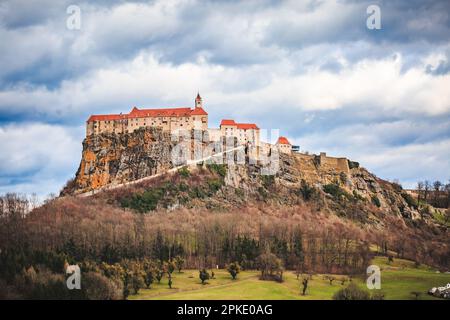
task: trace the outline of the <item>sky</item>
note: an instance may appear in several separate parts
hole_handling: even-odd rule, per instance
[[[447,182],[450,177],[450,2],[409,0],[385,1],[321,0],[301,1],[222,1],[170,0],[158,1],[54,1],[0,0],[0,193],[15,192],[43,196],[59,192],[66,181],[74,176],[80,161],[86,121],[90,114],[129,112],[133,106],[148,108],[192,106],[198,90],[202,96],[211,127],[217,127],[222,118],[232,118],[240,122],[253,122],[263,129],[276,129],[304,151],[349,157],[384,180],[397,180],[405,187],[414,187],[417,181],[426,179]],[[382,29],[367,29],[367,6],[374,4],[380,8]],[[73,11],[66,11],[71,4],[80,8],[80,28],[68,28],[68,20],[73,19]]]

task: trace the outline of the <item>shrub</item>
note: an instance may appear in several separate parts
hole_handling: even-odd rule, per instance
[[[205,198],[207,195],[205,191],[201,188],[197,186],[194,186],[190,192],[189,191],[189,196],[192,198]]]
[[[232,276],[233,280],[235,280],[237,275],[240,271],[240,264],[239,266],[238,262],[234,262],[227,265],[227,270],[230,274]]]
[[[224,182],[218,179],[210,179],[212,180],[208,180],[207,183],[209,188],[210,194],[214,194],[215,193],[222,187],[223,183]]]
[[[299,191],[304,200],[307,201],[311,199],[315,192],[315,188],[310,186],[304,179],[302,179]]]
[[[47,269],[43,269],[38,272],[34,271],[34,267],[29,269],[16,277],[15,284],[18,289],[18,291],[24,293],[26,299],[50,300],[85,299],[82,290],[69,290],[67,287],[64,275],[53,273]]]
[[[379,207],[381,207],[381,203],[379,199],[376,195],[372,195],[371,198],[372,203],[376,206]]]
[[[327,184],[323,186],[323,188],[324,192],[329,194],[336,198],[339,197],[342,192],[341,193],[341,189],[337,184],[331,183],[333,184]]]
[[[174,260],[176,267],[177,268],[179,273],[180,273],[182,269],[185,262],[185,259],[180,256],[176,256]]]
[[[262,175],[260,176],[262,181],[263,186],[267,189],[274,185],[275,181],[275,179],[274,175]]]
[[[146,191],[142,193],[137,193],[132,195],[128,198],[122,199],[121,204],[122,207],[127,207],[135,210],[141,213],[143,213],[154,210],[156,209],[159,201],[162,197],[164,193],[164,188],[153,188]]]
[[[122,294],[123,289],[121,283],[116,281],[111,280],[99,273],[89,272],[83,275],[83,283],[82,290],[86,299],[93,300],[117,300],[122,299],[123,295]]]
[[[353,193],[353,197],[355,201],[365,201],[365,198],[359,194],[356,190],[353,190],[352,195]]]
[[[352,195],[347,192],[343,189],[336,183],[329,183],[331,184],[324,185],[323,188],[324,192],[329,194],[331,195],[337,200],[341,199],[343,197],[349,200],[355,200],[352,196]]]
[[[178,170],[178,174],[179,173],[181,177],[186,178],[188,178],[190,176],[190,172],[188,167],[185,166]]]
[[[226,165],[222,164],[207,164],[207,168],[212,172],[214,172],[216,173],[223,178],[226,174]]]
[[[358,286],[353,283],[352,283],[345,288],[341,289],[334,294],[333,297],[334,300],[370,300],[370,296],[368,292],[364,290],[359,288]]]
[[[275,255],[271,253],[264,253],[258,257],[258,266],[261,271],[261,275],[260,279],[265,280],[274,280],[282,283],[283,266],[282,261]]]
[[[410,207],[417,209],[418,207],[418,203],[416,199],[411,196],[411,195],[406,192],[402,192],[401,195],[402,197],[408,205]]]
[[[205,270],[207,269],[203,269],[199,271],[199,277],[203,285],[204,285],[206,280],[210,279],[210,274]]]

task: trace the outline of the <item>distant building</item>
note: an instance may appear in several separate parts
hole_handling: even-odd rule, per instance
[[[291,144],[286,137],[282,136],[281,135],[278,139],[277,143],[276,141],[276,146],[281,153],[291,153],[292,151],[292,146]]]
[[[233,120],[227,119],[223,119],[220,124],[220,128],[221,136],[228,137],[236,137],[239,143],[244,144],[249,144],[253,146],[260,146],[260,129],[256,124],[252,123],[237,123]]]
[[[142,127],[160,127],[164,130],[170,131],[195,129],[204,130],[208,130],[208,114],[203,108],[202,99],[198,93],[195,101],[195,105],[194,109],[188,108],[145,109],[139,109],[135,107],[127,114],[91,115],[87,121],[86,132],[87,136],[103,133],[115,133],[119,134],[132,132]]]

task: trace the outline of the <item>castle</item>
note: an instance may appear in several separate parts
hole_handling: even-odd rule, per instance
[[[238,155],[236,143],[246,148],[238,148],[244,152],[245,161],[254,161],[260,165],[264,166],[266,162],[272,163],[297,163],[305,179],[312,183],[320,177],[331,176],[337,173],[350,173],[350,162],[345,158],[328,157],[323,151],[318,155],[299,152],[299,147],[292,145],[286,137],[280,136],[274,144],[261,141],[260,129],[255,123],[240,123],[230,119],[223,119],[220,123],[219,128],[208,128],[208,114],[204,109],[201,95],[196,95],[194,108],[139,109],[135,107],[127,114],[91,115],[86,123],[86,138],[84,144],[83,157],[77,174],[78,184],[94,190],[102,188],[112,183],[119,184],[157,175],[177,168],[169,158],[173,141],[170,133],[181,131],[188,131],[197,130],[202,132],[203,143],[212,149],[206,148],[207,157],[212,155],[208,151],[214,152],[215,156],[225,156],[224,150],[232,151],[232,157],[237,159]],[[130,141],[135,141],[130,144],[142,144],[147,146],[144,151],[117,147],[119,145],[128,146]],[[139,128],[161,128],[163,130],[148,130],[156,133],[157,143],[152,148],[154,135],[146,135],[147,130],[138,130]],[[189,159],[197,166],[197,160],[204,162],[205,157],[202,153],[200,160],[196,159],[195,147]],[[96,136],[105,133],[111,134],[104,137],[102,146],[98,149]],[[130,166],[128,161],[131,157],[138,165]],[[229,149],[228,141],[233,141],[233,147]],[[97,167],[103,168],[100,173],[96,173]],[[187,140],[188,145],[192,146],[193,140]],[[160,159],[156,161],[146,161],[150,158]],[[121,134],[126,135],[127,139],[121,139]]]
[[[274,147],[281,153],[289,154],[293,151],[299,151],[299,147],[292,145],[286,137],[280,136],[274,145],[260,141],[260,129],[255,123],[238,123],[231,119],[225,119],[220,122],[219,128],[208,128],[208,113],[204,110],[202,98],[198,92],[195,101],[194,108],[185,107],[181,108],[149,109],[139,109],[135,107],[127,114],[91,115],[87,121],[86,126],[86,135],[88,136],[106,133],[122,134],[127,133],[131,133],[136,130],[143,127],[158,127],[163,129],[163,131],[175,132],[178,130],[197,130],[208,131],[209,141],[219,141],[223,138],[235,137],[239,144],[254,147],[258,154],[270,154]],[[321,152],[319,156],[296,153],[298,157],[304,157],[314,161],[319,165],[343,172],[349,172],[348,162],[346,158],[336,158],[327,156]]]
[[[139,109],[135,107],[127,114],[91,115],[87,121],[86,132],[87,136],[105,133],[113,133],[117,134],[130,133],[142,127],[159,127],[166,131],[173,132],[179,130],[207,130],[211,141],[217,141],[222,137],[235,137],[240,144],[246,144],[254,146],[260,146],[260,129],[255,123],[238,123],[233,120],[228,119],[222,120],[218,129],[212,128],[208,128],[208,113],[204,110],[201,95],[197,94],[194,108]]]

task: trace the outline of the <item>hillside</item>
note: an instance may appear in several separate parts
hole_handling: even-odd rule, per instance
[[[162,270],[173,257],[182,257],[186,269],[223,267],[236,260],[244,270],[257,270],[264,255],[273,254],[278,264],[287,270],[295,270],[306,273],[363,274],[375,255],[407,259],[448,272],[450,257],[448,225],[433,216],[431,207],[415,202],[399,185],[382,180],[353,161],[324,155],[280,154],[274,175],[261,174],[265,164],[251,160],[251,153],[246,153],[242,164],[218,164],[201,161],[188,164],[172,163],[170,155],[174,147],[168,136],[155,129],[142,129],[128,135],[102,135],[84,140],[82,160],[76,176],[63,190],[61,196],[46,203],[27,214],[22,209],[21,199],[6,199],[0,227],[0,280],[13,283],[7,294],[27,297],[16,275],[25,277],[24,281],[37,270],[38,282],[61,278],[60,273],[66,263],[78,263],[85,272],[94,272],[93,277],[109,277],[113,283],[104,280],[107,286],[122,288],[119,296],[127,297],[129,283],[120,274],[128,272],[138,275],[148,259]],[[30,291],[30,297],[39,296],[39,288],[36,294]]]
[[[431,264],[445,266],[448,262],[448,227],[435,219],[428,207],[419,207],[416,201],[398,185],[378,178],[355,162],[342,158],[332,158],[325,155],[287,154],[279,153],[278,169],[274,175],[262,175],[264,165],[257,161],[252,161],[250,152],[246,153],[245,163],[237,165],[215,164],[201,161],[189,166],[181,166],[172,162],[171,153],[175,145],[168,134],[156,128],[148,128],[122,135],[103,134],[85,138],[82,159],[75,178],[63,191],[63,195],[76,194],[93,190],[102,191],[79,204],[89,210],[90,206],[104,206],[101,211],[121,209],[128,213],[153,214],[145,218],[150,220],[157,215],[163,215],[158,225],[163,231],[170,227],[163,224],[167,216],[163,213],[172,212],[171,216],[179,214],[180,221],[183,215],[193,215],[200,219],[216,219],[207,215],[219,212],[225,214],[240,215],[240,219],[245,220],[248,212],[265,220],[266,215],[286,223],[298,216],[313,228],[319,224],[325,231],[328,225],[332,229],[336,221],[355,229],[361,240],[377,243],[386,255],[389,247],[394,246],[399,255],[407,254],[411,259],[423,259]],[[207,132],[193,133],[192,140],[183,141],[189,145],[197,142],[201,145],[208,141]],[[251,221],[242,232],[258,236]],[[79,203],[78,199],[69,197],[60,201]],[[176,166],[180,168],[170,173],[166,171]],[[434,254],[427,253],[428,247],[433,247]],[[189,227],[195,228],[195,222],[188,221]],[[283,217],[287,212],[292,212],[292,217]],[[154,174],[155,178],[144,178]]]
[[[203,203],[216,203],[220,208],[246,203],[249,198],[272,203],[287,204],[298,204],[298,192],[305,198],[311,198],[317,189],[328,195],[330,208],[343,216],[349,215],[345,210],[348,206],[357,207],[362,204],[366,207],[371,207],[368,213],[359,212],[358,217],[354,217],[366,222],[380,221],[374,212],[407,219],[412,221],[419,220],[433,224],[425,212],[419,212],[416,201],[398,185],[379,179],[355,162],[342,158],[331,158],[323,154],[319,156],[296,153],[288,154],[280,153],[276,163],[277,171],[272,175],[262,174],[265,166],[259,161],[252,161],[251,156],[248,152],[244,164],[234,165],[216,165],[223,170],[216,186],[218,192],[210,195]],[[62,195],[77,194],[124,186],[128,183],[144,180],[148,177],[163,174],[177,165],[180,169],[180,164],[174,164],[171,156],[176,144],[167,132],[155,128],[139,129],[133,133],[121,135],[109,134],[96,135],[87,137],[83,143],[82,159],[74,179],[62,190]],[[186,167],[186,174],[212,164],[206,161]],[[200,140],[192,138],[192,143],[197,142],[202,146],[206,145],[207,131],[199,133]],[[174,201],[170,206],[177,206],[180,202]],[[185,196],[183,201],[193,200]],[[165,206],[161,203],[159,209]]]

